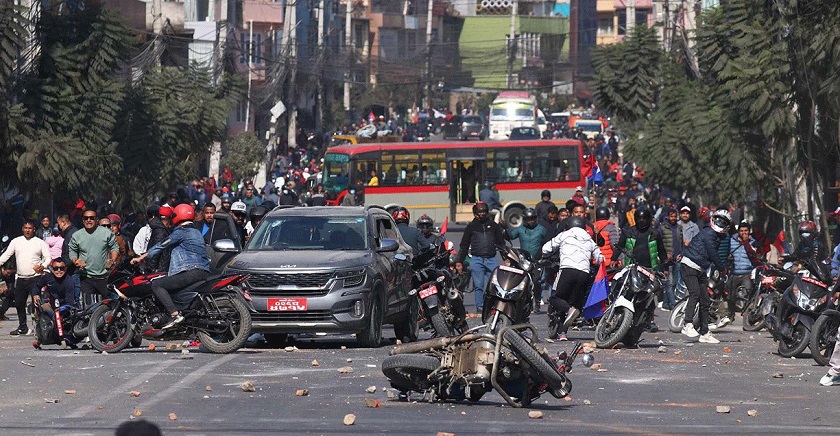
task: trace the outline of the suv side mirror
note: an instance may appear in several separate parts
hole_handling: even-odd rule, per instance
[[[236,252],[238,251],[233,240],[229,239],[221,239],[216,241],[212,244],[213,250],[220,252]]]
[[[399,247],[399,243],[396,239],[384,238],[380,242],[379,246],[377,249],[378,252],[392,252],[397,251]]]

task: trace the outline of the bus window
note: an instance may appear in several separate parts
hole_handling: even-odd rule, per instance
[[[416,153],[394,153],[394,162],[398,175],[397,180],[397,184],[415,185],[423,183],[422,182],[420,171],[420,163],[418,154]]]
[[[378,160],[355,160],[355,172],[353,176],[357,178],[357,184],[359,179],[365,184],[367,184],[371,178],[371,171],[375,172],[378,178],[382,177],[378,170]]]
[[[549,159],[554,172],[552,180],[559,181],[576,181],[580,179],[580,163],[577,149],[573,147],[564,147],[553,150],[549,153]]]
[[[434,185],[447,183],[446,166],[446,158],[444,152],[431,153],[433,152],[424,152],[421,157],[422,161],[421,171],[423,183]]]
[[[325,166],[323,182],[325,188],[332,193],[336,194],[348,187],[350,167],[349,157],[347,154],[335,153],[325,155]]]
[[[516,182],[521,180],[522,161],[518,150],[497,150],[494,152],[488,152],[487,159],[487,167],[488,169],[487,180],[494,182]]]

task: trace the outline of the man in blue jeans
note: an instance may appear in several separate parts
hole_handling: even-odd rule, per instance
[[[474,220],[468,224],[464,232],[456,261],[463,262],[469,252],[472,256],[470,263],[472,282],[475,292],[476,317],[481,316],[483,309],[485,287],[489,281],[493,270],[499,265],[496,257],[497,247],[505,244],[502,228],[496,223],[489,219],[489,208],[486,203],[479,201],[473,207]]]

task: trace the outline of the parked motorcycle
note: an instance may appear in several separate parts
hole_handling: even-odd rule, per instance
[[[247,275],[212,276],[171,295],[176,307],[180,310],[185,319],[182,323],[165,330],[160,328],[170,320],[170,315],[153,295],[151,283],[160,274],[138,274],[113,287],[119,298],[104,300],[100,306],[93,311],[88,329],[91,344],[96,350],[112,353],[120,351],[130,344],[135,337],[164,341],[190,339],[197,337],[203,346],[213,353],[229,353],[237,350],[244,344],[251,332],[251,312],[255,312],[246,287]]]
[[[403,392],[422,392],[431,400],[480,400],[484,394],[494,389],[513,407],[527,406],[547,391],[556,398],[563,398],[571,392],[572,384],[565,374],[571,371],[573,363],[582,346],[578,342],[570,354],[561,353],[553,359],[543,347],[537,348],[537,332],[534,326],[526,322],[530,312],[533,281],[529,278],[534,268],[526,255],[507,245],[499,250],[510,263],[496,269],[485,294],[484,324],[470,329],[457,336],[436,338],[395,347],[382,364],[382,371],[393,387]],[[532,339],[527,339],[523,333],[529,334]]]
[[[663,287],[662,283],[663,277],[661,273],[635,263],[635,259],[628,255],[629,262],[613,278],[610,296],[610,301],[604,314],[598,322],[595,332],[595,343],[598,348],[610,348],[622,341],[627,347],[635,347],[646,328],[653,320],[654,311],[656,304],[655,294]]]
[[[448,268],[450,253],[443,244],[437,249],[428,250],[414,257],[412,264],[413,271],[412,288],[409,294],[417,297],[420,308],[420,327],[427,331],[432,330],[434,337],[449,336],[462,333],[467,328],[466,317],[466,311],[461,293],[453,285],[452,276]]]
[[[840,310],[838,310],[838,301],[833,301],[829,308],[823,311],[814,323],[810,337],[810,341],[809,345],[812,356],[817,363],[824,366],[829,364],[836,343],[836,339],[840,325]]]
[[[707,269],[708,284],[707,291],[710,297],[709,320],[710,331],[716,329],[722,317],[721,313],[728,310],[727,301],[727,293],[725,288],[725,284],[728,279],[728,274],[724,274],[717,270]],[[685,324],[685,312],[688,302],[687,288],[683,297],[679,300],[670,313],[669,318],[669,330],[674,333],[680,333]],[[691,323],[697,327],[699,324],[699,310],[695,310],[694,318]]]
[[[765,263],[753,269],[751,273],[751,280],[753,284],[753,288],[748,296],[748,302],[742,313],[743,317],[743,331],[758,331],[765,327],[765,317],[775,311],[782,294],[792,283],[794,272],[791,271],[792,263],[788,263],[785,267],[780,268]]]
[[[794,278],[791,285],[783,294],[775,313],[769,314],[765,318],[767,327],[773,336],[774,340],[779,342],[778,351],[782,357],[792,357],[801,353],[810,345],[811,333],[815,323],[822,313],[828,307],[829,299],[835,291],[837,286],[830,286],[831,281],[829,267],[825,261],[812,263],[803,263],[804,269],[809,274],[797,274]]]
[[[56,345],[60,344],[64,348],[70,347],[75,349],[78,338],[72,336],[72,331],[66,330],[66,326],[72,326],[75,315],[77,311],[75,307],[65,305],[62,307],[57,299],[52,299],[50,295],[42,288],[41,293],[41,305],[34,305],[35,323],[34,327],[36,340],[32,342],[33,347],[40,350],[43,345]]]

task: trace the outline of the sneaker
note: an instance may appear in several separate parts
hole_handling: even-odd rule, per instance
[[[557,336],[557,340],[560,341],[568,341],[566,334],[561,333]]]
[[[707,326],[709,331],[716,331],[718,328],[718,324],[716,323],[709,323]]]
[[[731,317],[725,316],[723,318],[719,320],[717,324],[717,328],[722,328],[732,323]]]
[[[840,385],[840,375],[832,375],[828,373],[822,377],[819,382],[821,386],[831,386]]]
[[[699,334],[695,329],[692,323],[686,323],[681,332],[682,334],[687,336],[690,338],[694,338],[699,336]]]
[[[702,343],[716,344],[720,343],[720,341],[712,336],[711,333],[706,333],[708,334],[702,335],[699,338],[699,342]]]
[[[171,328],[184,321],[184,317],[180,313],[175,317],[168,323],[161,328],[163,330]]]
[[[655,333],[659,331],[657,324],[653,322],[651,322],[645,327],[646,331],[651,333]]]
[[[32,328],[28,328],[26,333],[24,334],[27,336],[33,336],[34,334],[34,330]]]
[[[24,328],[19,328],[10,332],[10,335],[13,336],[17,336],[24,335],[28,333],[28,329]]]
[[[578,317],[580,313],[580,311],[573,307],[567,312],[567,315],[564,322],[564,327],[569,327]]]
[[[663,302],[661,301],[657,303],[657,308],[662,309],[663,309]]]

